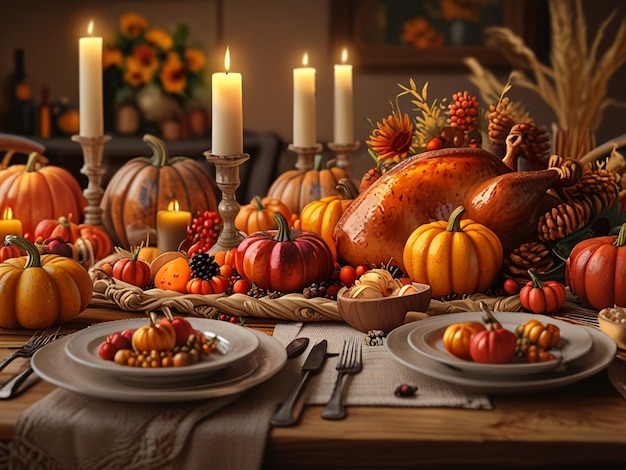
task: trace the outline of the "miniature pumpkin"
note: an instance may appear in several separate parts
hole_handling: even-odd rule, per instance
[[[157,323],[155,318],[155,314],[151,311],[150,316],[150,324],[139,328],[132,334],[132,346],[135,351],[140,352],[161,351],[168,351],[173,349],[176,344],[176,331],[169,320],[163,319]]]
[[[626,222],[621,227],[618,234],[596,237],[581,241],[574,246],[566,262],[565,277],[566,283],[570,289],[583,303],[591,306],[598,310],[614,306],[626,307]]]
[[[62,216],[56,219],[44,219],[37,224],[34,231],[34,239],[47,239],[59,237],[68,242],[77,245],[81,242],[89,242],[95,260],[99,260],[109,255],[113,249],[113,244],[109,235],[100,227],[85,223],[77,224],[72,221],[70,217]]]
[[[299,214],[305,206],[309,203],[331,195],[342,195],[336,188],[339,181],[344,178],[349,178],[349,174],[345,169],[334,166],[327,168],[322,168],[322,158],[318,155],[315,159],[315,164],[313,169],[309,170],[289,170],[283,173],[273,182],[268,191],[267,196],[280,199],[289,209],[293,214]]]
[[[138,247],[132,252],[130,257],[126,257],[116,260],[112,266],[112,276],[115,278],[143,289],[151,282],[151,276],[150,265],[146,262],[138,258],[140,249]]]
[[[214,257],[214,262],[221,266],[226,264],[231,266],[234,268],[236,265],[236,258],[237,248],[235,247],[228,250],[212,252],[209,253]]]
[[[527,270],[531,279],[520,291],[520,302],[523,307],[533,313],[540,314],[547,314],[557,312],[563,305],[566,298],[566,290],[564,285],[558,281],[554,280],[541,281],[537,275],[531,270]]]
[[[273,212],[280,212],[288,221],[291,217],[291,212],[287,206],[279,199],[271,197],[266,197],[262,199],[258,196],[255,196],[252,201],[248,204],[241,206],[235,218],[235,227],[240,231],[249,234],[257,231],[277,228],[277,224],[273,216]]]
[[[4,246],[0,246],[0,262],[4,261],[11,258],[15,258],[23,255],[22,251],[19,247],[11,245],[7,246],[2,245]]]
[[[157,212],[166,209],[172,200],[177,200],[181,210],[190,211],[193,215],[199,210],[217,210],[216,185],[209,171],[202,163],[191,158],[183,157],[169,158],[165,142],[151,135],[145,135],[143,140],[151,147],[154,154],[150,157],[137,157],[126,162],[113,176],[104,193],[101,205],[103,212],[103,226],[113,238],[115,244],[127,248],[138,245],[146,239],[146,234],[155,240]]]
[[[315,233],[295,230],[290,230],[287,220],[279,213],[274,213],[278,226],[277,230],[260,231],[249,235],[237,246],[236,263],[236,269],[244,277],[261,288],[285,293],[294,292],[301,292],[308,285],[328,280],[332,274],[334,267],[332,253],[322,238]]]
[[[333,259],[337,261],[337,254],[336,245],[334,239],[334,231],[337,222],[345,210],[352,201],[353,195],[349,187],[343,182],[339,182],[337,188],[343,192],[343,196],[338,195],[328,196],[316,201],[309,202],[302,210],[300,216],[300,226],[302,230],[315,232],[325,240],[333,254]]]
[[[64,323],[73,319],[86,308],[92,297],[93,287],[91,279],[86,269],[77,262],[69,258],[56,255],[40,255],[35,245],[23,238],[11,235],[7,237],[6,243],[17,246],[26,252],[26,256],[8,259],[0,264],[0,277],[2,281],[0,288],[0,328],[24,328],[35,329],[48,327],[55,323]]]
[[[22,172],[16,172],[6,177],[0,185],[0,213],[10,206],[15,217],[21,219],[24,233],[33,233],[38,222],[44,219],[54,219],[72,214],[78,219],[82,218],[87,202],[83,195],[82,189],[72,174],[63,168],[51,165],[36,168],[37,154],[32,152]]]
[[[445,349],[450,353],[459,358],[467,360],[471,360],[471,357],[469,349],[470,339],[473,334],[486,329],[482,323],[473,321],[467,321],[469,322],[454,323],[448,326],[444,331],[442,342]]]
[[[225,293],[229,286],[229,280],[221,274],[218,274],[211,277],[211,279],[193,278],[188,281],[186,288],[187,293],[192,294],[208,295],[209,294],[218,294]]]
[[[464,210],[464,206],[459,206],[452,213],[448,221],[436,221],[419,226],[409,237],[404,248],[403,257],[406,272],[412,281],[431,285],[434,298],[452,294],[471,294],[485,291],[494,281],[501,271],[503,260],[502,246],[497,236],[489,228],[470,219],[460,220]]]

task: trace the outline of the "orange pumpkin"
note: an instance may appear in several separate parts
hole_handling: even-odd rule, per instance
[[[314,168],[310,170],[290,170],[283,173],[273,182],[268,191],[267,196],[279,199],[288,207],[291,212],[299,214],[306,205],[311,202],[329,196],[341,196],[341,194],[337,189],[337,185],[340,180],[344,178],[349,178],[349,174],[345,169],[333,166],[326,168],[322,168],[322,160],[320,155],[316,156]]]
[[[223,251],[211,252],[210,253],[214,258],[214,262],[221,266],[224,265],[228,265],[232,267],[235,267],[236,260],[237,246],[228,250]]]
[[[172,290],[183,294],[187,292],[186,289],[187,284],[191,277],[192,271],[186,257],[178,256],[173,259],[165,263],[161,267],[156,273],[154,281],[156,287],[165,290]]]
[[[44,219],[54,219],[71,214],[78,220],[82,219],[85,207],[87,203],[79,184],[72,174],[63,168],[51,165],[36,168],[37,154],[32,152],[22,172],[15,172],[7,176],[0,184],[0,214],[7,208],[11,208],[15,217],[21,219],[24,233],[32,233],[38,222]]]
[[[349,186],[342,182],[339,182],[338,187],[345,195],[328,196],[316,201],[312,201],[303,208],[300,215],[300,226],[301,230],[314,232],[321,236],[327,243],[333,255],[334,260],[337,261],[337,254],[336,245],[334,239],[334,231],[337,222],[345,210],[352,200],[353,196]]]
[[[178,201],[180,210],[190,211],[193,215],[199,210],[217,211],[216,185],[208,169],[200,162],[188,157],[180,157],[169,158],[165,143],[153,135],[145,135],[143,140],[151,147],[154,154],[150,157],[137,157],[124,164],[114,175],[107,186],[102,199],[103,219],[104,227],[114,239],[114,243],[125,248],[139,245],[149,235],[153,242],[156,238],[156,220],[158,211],[167,209],[168,204],[174,199]]]
[[[280,212],[288,221],[291,217],[291,213],[289,209],[283,202],[276,198],[266,197],[262,199],[258,196],[255,196],[252,201],[248,204],[241,206],[234,222],[237,229],[247,234],[253,233],[257,231],[277,228],[277,224],[273,216],[273,212]]]
[[[452,213],[448,221],[435,221],[421,225],[412,232],[405,244],[403,259],[406,272],[412,281],[428,284],[432,287],[432,297],[436,298],[452,294],[462,295],[483,292],[493,283],[502,269],[503,259],[502,245],[496,234],[487,227],[470,219],[460,219],[465,209],[460,205]]]

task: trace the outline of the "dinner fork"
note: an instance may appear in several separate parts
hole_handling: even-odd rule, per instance
[[[360,341],[355,339],[345,340],[336,367],[337,377],[331,398],[325,407],[321,416],[325,419],[343,419],[346,415],[345,407],[343,403],[342,395],[345,376],[359,373],[362,369],[362,346]]]
[[[27,378],[33,373],[33,368],[29,364],[29,367],[20,372],[4,383],[0,388],[0,399],[4,400],[5,399],[12,398],[22,392],[24,388],[20,386],[25,383]],[[49,343],[61,337],[59,334],[60,328],[59,326],[56,331],[46,336],[40,341],[37,342],[38,346],[27,356],[21,356],[24,357],[30,357],[38,350]],[[29,381],[29,386],[35,383],[38,380]]]
[[[0,362],[0,371],[2,370],[15,359],[22,357],[23,358],[31,357],[37,349],[46,344],[49,340],[48,329],[44,330],[39,330],[35,332],[25,344],[12,354]]]

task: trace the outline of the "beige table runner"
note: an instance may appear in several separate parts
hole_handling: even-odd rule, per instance
[[[363,371],[352,377],[345,399],[345,405],[375,406],[424,407],[448,407],[478,409],[492,409],[491,402],[486,395],[468,392],[457,387],[412,370],[394,360],[382,345],[380,346],[363,346]],[[328,353],[339,353],[344,339],[351,337],[362,339],[366,335],[342,322],[317,322],[315,323],[282,323],[277,325],[273,336],[285,345],[298,336],[308,337],[311,341],[309,348],[321,339],[328,340]],[[313,376],[306,391],[305,404],[325,404],[330,397],[336,377],[335,367],[338,357],[329,357],[322,371]],[[395,387],[404,383],[418,386],[418,393],[412,398],[399,398],[394,395]],[[306,353],[299,358],[288,363],[286,367],[294,370],[290,374],[299,374],[299,367],[306,357]]]

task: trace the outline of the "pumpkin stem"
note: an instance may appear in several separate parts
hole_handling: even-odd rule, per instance
[[[291,231],[289,227],[288,223],[286,219],[282,214],[278,212],[274,212],[273,216],[277,223],[277,232],[274,238],[275,241],[280,242],[286,242],[294,240],[291,235]]]
[[[253,199],[253,203],[257,204],[256,205],[256,210],[261,211],[263,211],[266,207],[263,205],[262,200],[260,196],[256,195]]]
[[[168,160],[168,153],[167,148],[164,142],[160,139],[150,134],[145,134],[142,140],[151,148],[153,153],[152,157],[150,161],[153,166],[161,168],[167,164]]]
[[[458,206],[451,214],[449,218],[448,223],[446,230],[450,232],[460,232],[461,230],[460,224],[461,220],[461,216],[466,209],[462,206]]]
[[[11,245],[16,246],[20,248],[26,253],[27,259],[25,264],[24,269],[41,267],[41,257],[39,252],[37,248],[34,244],[27,240],[21,237],[14,235],[7,235],[4,242],[5,245]]]
[[[543,288],[543,284],[541,280],[534,271],[530,270],[527,271],[533,283],[533,288]]]
[[[619,247],[626,245],[626,223],[623,223],[621,227],[616,239],[613,244],[614,246]]]
[[[37,152],[33,152],[29,154],[27,162],[25,166],[24,173],[28,173],[31,172],[36,171],[35,163],[37,162],[37,158],[38,154]]]
[[[342,178],[343,179],[339,180],[336,186],[336,189],[342,193],[342,196],[344,200],[350,200],[354,199],[355,195],[354,195],[352,187]]]
[[[323,168],[322,163],[323,165],[323,158],[322,154],[316,154],[314,157],[314,171],[321,171]]]
[[[479,304],[483,312],[482,318],[488,330],[494,330],[498,329],[502,327],[499,321],[497,320],[489,309],[487,305],[484,301],[480,301]]]

